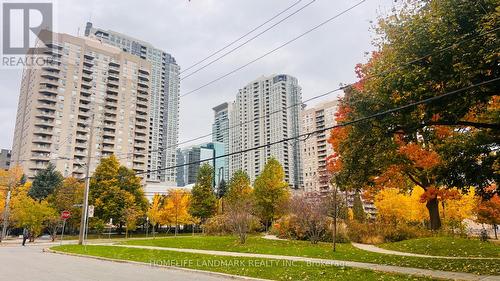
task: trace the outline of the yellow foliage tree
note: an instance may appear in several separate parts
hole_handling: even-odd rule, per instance
[[[415,187],[410,194],[394,188],[386,188],[381,190],[375,197],[374,203],[377,209],[377,218],[384,222],[393,223],[423,222],[428,219],[427,210],[425,206],[425,201],[422,203],[422,197],[425,193],[423,189],[419,187]],[[446,225],[453,230],[461,225],[464,219],[472,217],[478,201],[472,188],[467,194],[460,194],[458,190],[454,189],[449,189],[446,195],[440,195],[440,202],[439,211]]]
[[[164,217],[163,212],[164,212],[162,204],[163,199],[161,195],[157,194],[155,194],[147,212],[147,217],[149,218],[149,222],[152,224],[153,228],[153,238],[155,234],[155,228],[156,224],[161,223],[162,223],[162,218]]]
[[[415,200],[416,195],[404,193],[399,189],[389,188],[381,190],[375,197],[374,203],[377,209],[377,218],[382,221],[394,224],[412,222],[417,222],[421,220],[422,210],[418,205],[424,205],[419,203],[418,198]],[[425,213],[425,206],[423,206],[423,210]]]
[[[170,189],[166,197],[164,205],[163,218],[167,223],[175,225],[175,236],[178,232],[178,228],[180,224],[189,224],[193,223],[193,219],[189,213],[190,196],[189,192],[183,189]]]
[[[19,166],[15,166],[8,170],[0,170],[0,221],[4,220],[3,219],[3,214],[5,207],[8,190],[14,191],[20,184],[23,174],[23,169]]]
[[[462,221],[473,216],[476,209],[479,203],[479,198],[475,196],[475,192],[473,188],[471,188],[467,194],[459,194],[456,198],[446,199],[441,200],[440,208],[440,212],[443,219],[443,223],[453,231],[458,228],[462,225]]]
[[[40,235],[44,227],[49,223],[57,219],[58,215],[55,209],[51,207],[49,203],[45,200],[39,202],[28,196],[28,191],[30,188],[31,184],[27,183],[14,192],[12,198],[10,206],[11,210],[10,215],[11,220],[15,226],[28,229],[31,235],[30,241],[33,241],[36,237]]]

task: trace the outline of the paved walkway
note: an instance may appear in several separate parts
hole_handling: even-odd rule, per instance
[[[500,262],[500,258],[490,257],[460,257],[440,256],[436,256],[420,254],[411,253],[389,250],[377,247],[373,245],[356,243],[352,243],[353,246],[359,249],[371,252],[375,252],[375,253],[395,255],[401,256],[418,257],[429,258],[452,259],[467,259],[490,260],[499,260]]]
[[[447,271],[433,270],[415,268],[394,266],[377,264],[360,262],[336,260],[290,256],[233,252],[192,249],[171,248],[150,246],[119,245],[113,245],[119,247],[134,248],[158,250],[192,253],[223,256],[261,258],[274,259],[293,261],[304,262],[315,264],[329,265],[351,267],[378,271],[385,272],[429,277],[443,279],[447,279],[473,281],[500,281],[500,276],[480,275],[469,273],[451,272]]]
[[[90,280],[109,281],[135,281],[140,280],[173,281],[198,280],[203,281],[218,281],[222,280],[226,281],[235,280],[235,277],[222,274],[182,269],[178,269],[170,267],[157,267],[146,264],[127,262],[118,262],[99,260],[93,258],[45,253],[42,251],[45,244],[31,244],[25,247],[20,246],[0,247],[0,280],[26,280],[49,281],[59,280],[72,281],[86,281]],[[244,278],[237,278],[241,280]],[[246,278],[243,280],[250,280]]]

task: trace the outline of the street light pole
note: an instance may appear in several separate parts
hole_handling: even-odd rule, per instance
[[[82,206],[82,213],[80,225],[79,235],[79,239],[78,244],[81,245],[83,244],[85,237],[85,229],[87,224],[88,208],[88,202],[90,183],[90,167],[92,152],[93,135],[93,131],[94,115],[92,115],[91,120],[89,140],[87,155],[86,172],[85,181],[84,200]]]

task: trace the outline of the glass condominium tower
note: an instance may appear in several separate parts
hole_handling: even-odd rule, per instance
[[[176,181],[176,169],[164,169],[176,165],[176,148],[178,140],[179,112],[180,67],[176,62],[174,57],[162,50],[155,47],[149,43],[145,42],[114,31],[106,30],[94,27],[92,23],[88,22],[85,29],[85,36],[97,38],[104,43],[119,47],[124,51],[132,54],[146,60],[151,63],[151,87],[149,131],[149,148],[147,168],[150,172],[147,176],[147,181],[152,182],[166,182],[174,185]]]

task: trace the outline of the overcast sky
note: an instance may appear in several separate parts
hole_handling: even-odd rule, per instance
[[[114,30],[147,41],[173,55],[182,69],[186,67],[242,35],[298,0],[157,0],[140,1],[110,0],[105,1],[91,0],[82,1],[70,0],[57,0],[56,5],[56,31],[74,35],[83,34],[85,23],[90,19],[96,27]],[[297,77],[303,89],[303,99],[334,89],[341,83],[349,83],[355,80],[354,67],[356,63],[366,61],[366,53],[373,50],[371,43],[374,36],[372,26],[379,16],[387,15],[396,4],[394,0],[368,0],[362,5],[306,36],[258,62],[212,85],[181,99],[180,108],[180,141],[210,133],[213,117],[212,108],[222,102],[233,100],[239,88],[261,75],[284,73]],[[213,65],[181,82],[181,95],[238,67],[291,39],[310,28],[356,3],[359,0],[316,0],[313,4],[242,48]],[[0,69],[0,148],[11,148],[18,100],[21,71]],[[294,10],[312,1],[302,0]]]

